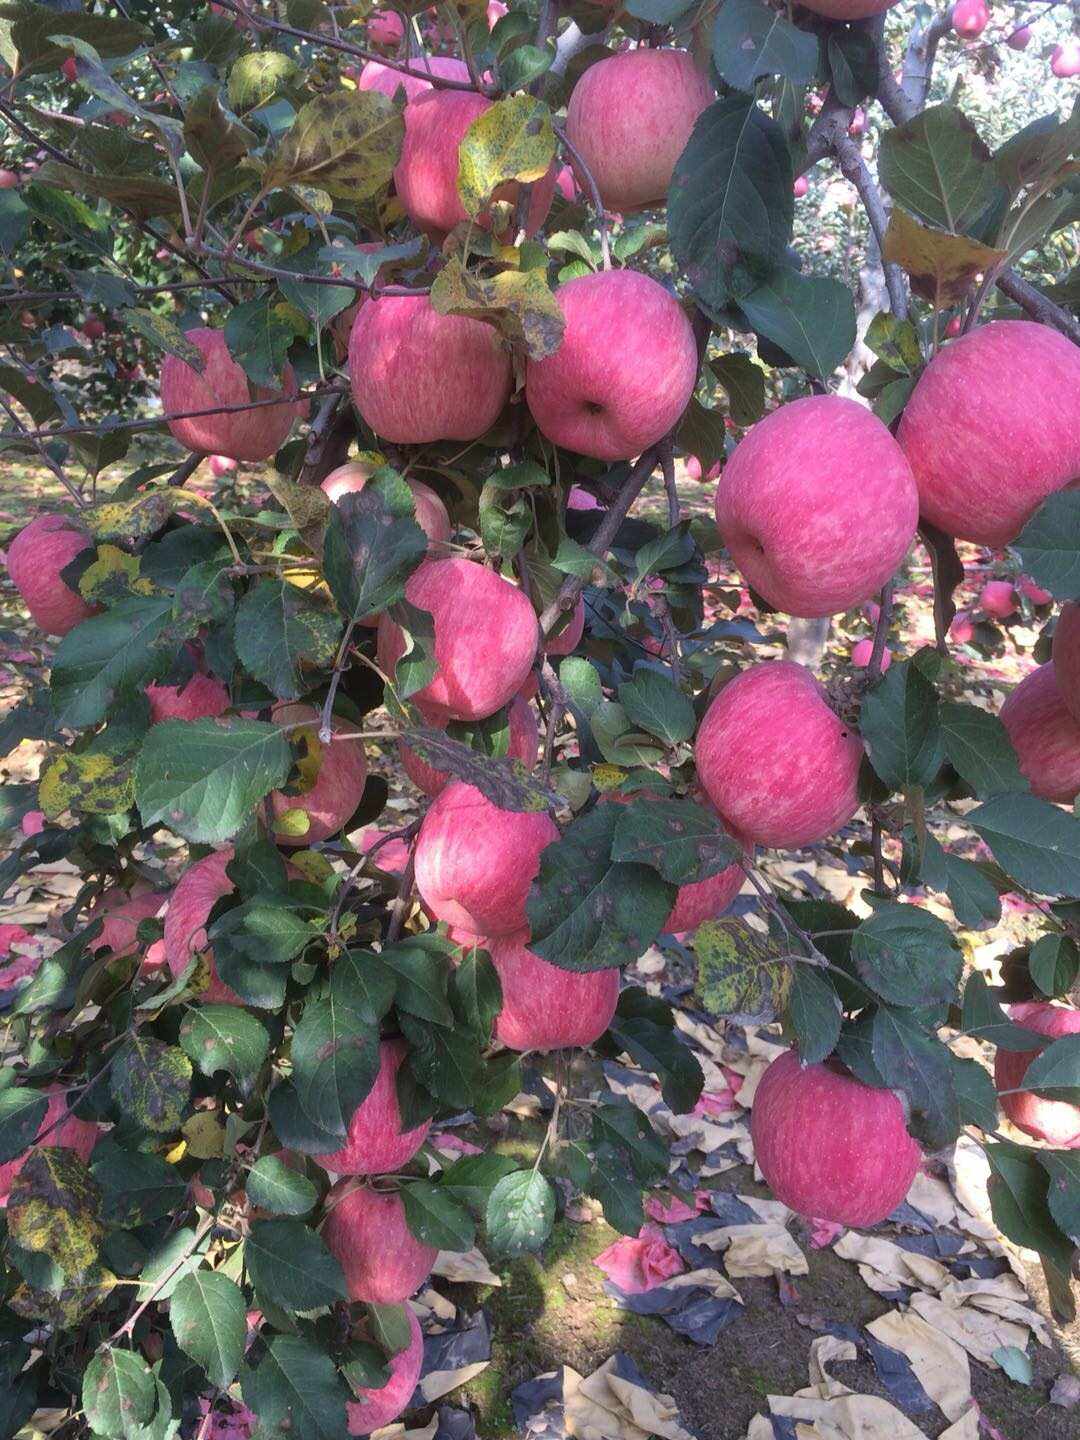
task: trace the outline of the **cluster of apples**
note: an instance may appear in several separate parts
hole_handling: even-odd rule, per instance
[[[983,34],[990,20],[990,10],[985,0],[956,0],[951,12],[951,25],[955,34],[966,40],[976,39]],[[1072,78],[1080,73],[1080,42],[1070,37],[1053,45],[1050,57],[1050,71],[1056,78]],[[1029,24],[1021,24],[1010,31],[1003,37],[1008,47],[1018,51],[1026,51],[1034,35]]]

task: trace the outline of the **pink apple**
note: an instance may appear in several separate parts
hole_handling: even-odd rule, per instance
[[[39,1137],[56,1125],[41,1141],[42,1146],[72,1150],[84,1164],[88,1162],[100,1133],[99,1124],[81,1120],[71,1112],[59,1125],[55,1124],[69,1109],[63,1086],[55,1085],[48,1088],[47,1110],[37,1132]],[[13,1183],[29,1157],[28,1151],[0,1165],[0,1208],[7,1205]]]
[[[1025,598],[1034,606],[1038,608],[1052,603],[1053,597],[1050,592],[1026,577],[1021,577],[1018,582],[1017,588],[1021,596]]]
[[[534,768],[539,757],[539,731],[535,712],[529,703],[519,694],[511,700],[508,707],[509,740],[508,758],[519,761],[529,770]],[[403,768],[415,786],[432,798],[439,794],[452,777],[448,772],[441,771],[426,762],[402,740],[399,744],[399,753]],[[443,729],[445,724],[434,720],[429,722]]]
[[[862,107],[856,107],[853,112],[848,128],[848,133],[854,138],[858,138],[865,132],[866,124],[866,115]]]
[[[161,403],[165,414],[190,412],[222,406],[242,405],[279,396],[296,396],[297,386],[291,366],[285,366],[282,391],[251,385],[244,371],[230,354],[222,331],[200,326],[185,333],[185,338],[200,350],[206,363],[201,374],[174,355],[165,355],[160,372]],[[257,461],[270,458],[286,439],[302,408],[292,399],[279,404],[170,421],[169,430],[178,442],[194,453],[227,455],[236,460]]]
[[[956,0],[952,10],[952,27],[955,33],[964,38],[971,39],[981,35],[989,21],[989,11],[984,0]]]
[[[445,554],[453,529],[446,507],[438,493],[422,481],[408,479],[408,484],[414,499],[416,522],[429,538],[429,554],[435,556]],[[345,494],[359,492],[373,473],[373,466],[355,460],[336,468],[322,481],[321,488],[334,504]]]
[[[688,476],[695,481],[701,481],[714,482],[719,479],[723,469],[723,462],[719,460],[715,461],[703,475],[702,464],[699,458],[694,455],[689,455],[685,462],[685,468]]]
[[[950,625],[949,636],[958,644],[969,644],[974,636],[974,626],[969,612],[961,610],[956,613]]]
[[[1072,39],[1055,45],[1051,57],[1051,68],[1053,75],[1059,78],[1071,78],[1080,74],[1080,41]]]
[[[1052,644],[1052,658],[1058,685],[1064,702],[1075,720],[1080,724],[1080,603],[1070,602],[1063,606],[1054,632]]]
[[[1000,716],[1016,751],[1020,769],[1028,781],[1034,794],[1049,801],[1071,804],[1080,791],[1080,723],[1069,711],[1057,682],[1054,664],[1050,662],[1031,672],[1008,697],[1001,709]]]
[[[572,485],[567,498],[567,510],[576,511],[593,511],[605,508],[600,503],[596,496],[584,488],[578,485]]]
[[[865,638],[858,641],[852,648],[850,656],[851,665],[862,668],[868,667],[872,656],[874,641],[870,638]],[[891,654],[887,646],[883,651],[881,659],[881,673],[887,672],[891,664]]]
[[[231,457],[222,455],[211,455],[210,460],[210,466],[211,474],[216,478],[222,478],[226,475],[235,472],[237,468],[237,461]]]
[[[921,376],[901,419],[898,437],[916,475],[922,517],[952,536],[999,548],[1011,543],[1046,496],[1072,483],[1080,473],[1080,348],[1051,327],[1026,321],[994,321],[975,329],[941,350]]]
[[[697,118],[715,97],[712,86],[686,50],[640,48],[612,55],[588,67],[576,83],[567,108],[566,136],[593,177],[606,209],[626,213],[665,203],[677,160],[687,144]],[[579,174],[583,192],[589,189]]]
[[[491,108],[493,101],[475,92],[443,89],[427,91],[409,102],[404,111],[405,135],[400,157],[394,172],[394,183],[398,198],[413,223],[441,243],[441,238],[458,224],[470,219],[458,192],[459,147],[472,123]],[[535,234],[542,226],[551,207],[556,181],[554,164],[532,187],[526,226],[527,234]],[[492,199],[515,204],[519,191],[518,182],[512,181],[499,186]],[[485,210],[476,223],[490,229],[490,214]]]
[[[379,1047],[379,1069],[374,1086],[350,1119],[344,1147],[331,1153],[312,1156],[321,1167],[340,1175],[379,1175],[399,1171],[411,1160],[425,1140],[430,1128],[430,1120],[408,1131],[402,1131],[396,1088],[397,1071],[408,1053],[407,1047],[402,1040],[383,1040]]]
[[[421,55],[410,60],[408,73],[384,65],[376,61],[367,61],[359,73],[357,84],[358,91],[374,91],[392,98],[399,89],[404,89],[407,101],[411,101],[421,94],[433,88],[424,75],[431,74],[441,78],[469,81],[468,68],[464,61],[448,56],[433,56]]]
[[[620,973],[617,967],[582,973],[565,971],[534,954],[528,947],[528,930],[516,934],[477,940],[480,947],[488,951],[498,973],[504,998],[495,1027],[495,1038],[507,1048],[518,1051],[543,1051],[590,1046],[606,1031],[614,1015],[620,987]]]
[[[364,303],[356,317],[349,341],[349,369],[353,398],[365,422],[379,437],[394,444],[424,444],[440,440],[475,440],[484,434],[496,421],[510,395],[512,373],[510,356],[495,328],[471,317],[438,314],[426,296],[389,296]]]
[[[557,173],[556,178],[556,190],[567,202],[572,203],[578,198],[578,189],[572,168],[568,165],[563,165]]]
[[[1059,1148],[1080,1149],[1080,1107],[1067,1101],[1044,1098],[1031,1091],[1001,1096],[1002,1108],[1012,1123],[1032,1137]],[[1034,1001],[1011,1005],[1008,1012],[1012,1021],[1025,1028],[1046,1036],[1049,1041],[1080,1032],[1080,1009],[1070,1006]],[[1016,1052],[997,1049],[995,1056],[995,1082],[999,1092],[1023,1085],[1024,1077],[1031,1063],[1041,1051],[1041,1047],[1030,1051]]]
[[[403,1202],[397,1191],[379,1191],[344,1180],[332,1189],[326,1199],[327,1217],[321,1229],[322,1238],[343,1269],[350,1300],[383,1305],[398,1304],[408,1299],[429,1276],[439,1251],[417,1240],[407,1226]]]
[[[544,650],[550,656],[564,656],[573,653],[581,642],[584,633],[585,615],[583,599],[579,597],[568,622],[562,630],[549,637],[544,643]]]
[[[400,14],[392,10],[384,10],[369,16],[367,24],[367,37],[372,46],[388,52],[397,49],[404,37],[404,23]]]
[[[865,1086],[835,1061],[801,1067],[797,1054],[790,1050],[773,1061],[758,1084],[751,1113],[751,1130],[756,1161],[775,1197],[804,1216],[850,1226],[871,1227],[887,1217],[904,1199],[921,1164],[922,1150],[907,1131],[903,1107],[891,1090]]]
[[[720,872],[701,881],[684,884],[679,887],[675,903],[663,927],[666,932],[678,934],[695,930],[705,921],[718,918],[726,912],[741,889],[745,879],[745,872],[739,863],[734,863]]]
[[[991,580],[985,584],[981,590],[978,603],[985,613],[996,618],[1003,619],[1015,614],[1017,607],[1015,588],[1011,581],[1001,580]]]
[[[1007,37],[1006,42],[1009,47],[1018,51],[1026,50],[1032,38],[1032,29],[1026,25],[1016,29]]]
[[[863,406],[837,395],[798,399],[775,410],[748,431],[728,461],[717,488],[715,508],[719,531],[734,561],[749,584],[777,609],[803,618],[838,614],[871,597],[895,574],[914,537],[918,518],[918,496],[910,465],[886,426]]]
[[[151,725],[169,719],[191,720],[221,716],[230,707],[229,691],[221,682],[208,675],[196,673],[182,686],[151,684],[146,687],[146,694],[150,704]]]
[[[508,6],[501,0],[488,0],[486,8],[486,17],[489,29],[493,29],[497,23],[499,19],[503,18],[508,12]]]
[[[407,579],[405,590],[406,600],[433,615],[436,668],[433,680],[410,698],[426,713],[438,719],[478,720],[493,714],[509,702],[524,683],[535,659],[539,638],[538,618],[520,588],[474,561],[456,558],[426,561]],[[405,647],[404,635],[387,614],[379,621],[378,664],[391,678]]]
[[[78,74],[75,57],[71,56],[65,60],[61,66],[61,72],[69,82],[74,82],[78,79]]]
[[[235,992],[218,977],[212,949],[207,951],[206,922],[216,902],[236,888],[225,871],[235,855],[231,845],[213,852],[189,867],[176,885],[165,916],[164,939],[165,962],[175,979],[185,971],[193,955],[204,951],[209,973],[209,986],[196,997],[204,1003],[243,1003]]]
[[[13,170],[4,168],[0,168],[0,190],[17,188],[19,184],[19,175]]]
[[[808,192],[809,188],[809,182],[807,176],[801,175],[796,177],[793,183],[793,193],[796,199],[804,198]]]
[[[698,779],[729,828],[762,845],[793,848],[819,841],[846,824],[858,809],[858,775],[863,753],[862,738],[829,707],[823,688],[808,670],[787,660],[752,664],[726,685],[712,701],[700,725],[694,745]]]
[[[365,1436],[388,1425],[406,1410],[415,1388],[423,1365],[423,1337],[416,1317],[411,1308],[407,1310],[410,1329],[410,1343],[405,1349],[392,1357],[389,1365],[390,1377],[385,1386],[378,1388],[361,1387],[357,1392],[360,1398],[357,1402],[347,1402],[347,1431],[352,1436]]]
[[[20,531],[7,548],[6,563],[11,581],[20,594],[35,624],[48,634],[62,636],[97,612],[77,592],[69,588],[61,578],[61,573],[75,557],[91,547],[92,541],[88,533],[74,520],[59,514],[41,514]]]
[[[475,935],[498,936],[521,931],[527,927],[525,905],[530,885],[538,873],[541,850],[560,837],[557,827],[546,812],[503,811],[472,786],[456,780],[445,787],[429,809],[421,825],[414,853],[416,885],[422,900],[436,918]]]
[[[293,727],[304,721],[303,729],[290,728],[290,741],[303,744],[305,758],[301,765],[302,772],[308,764],[318,767],[312,784],[305,775],[292,795],[286,790],[274,790],[268,798],[275,818],[300,809],[308,816],[308,828],[300,835],[281,830],[274,837],[281,846],[304,846],[329,839],[347,823],[360,803],[367,780],[367,762],[362,739],[340,738],[341,733],[354,730],[355,726],[336,716],[332,721],[333,738],[326,745],[318,739],[320,712],[304,704],[278,704],[273,708],[272,719],[277,725]]]
[[[946,338],[951,339],[958,337],[962,333],[963,323],[963,318],[959,315],[954,315],[949,319],[944,332]]]
[[[549,440],[571,451],[609,461],[630,459],[642,453],[671,430],[691,398],[698,371],[697,349],[690,323],[678,302],[659,282],[638,271],[616,270],[577,277],[559,286],[555,293],[566,322],[560,349],[546,359],[526,363],[526,400],[539,429]]]

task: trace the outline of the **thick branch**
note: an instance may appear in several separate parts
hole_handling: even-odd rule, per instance
[[[1014,301],[1033,319],[1057,329],[1076,344],[1080,346],[1080,321],[1058,306],[1028,282],[1019,277],[1012,269],[1004,269],[996,278],[996,285],[1004,294]]]

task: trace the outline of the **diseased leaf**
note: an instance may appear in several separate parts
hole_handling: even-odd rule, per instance
[[[337,91],[315,97],[302,107],[263,176],[263,190],[298,184],[317,187],[337,199],[360,201],[373,196],[388,183],[399,158],[404,134],[404,123],[401,113],[386,96],[373,91]]]
[[[497,101],[472,122],[460,144],[457,191],[468,215],[478,216],[501,183],[514,179],[527,183],[541,180],[555,159],[556,145],[550,109],[543,101],[524,93]]]
[[[113,1098],[126,1117],[151,1133],[170,1134],[178,1129],[189,1104],[193,1065],[178,1047],[137,1032],[121,1049],[110,1070],[109,1083]]]

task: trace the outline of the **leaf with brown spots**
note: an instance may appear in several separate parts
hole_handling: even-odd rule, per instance
[[[551,112],[545,103],[528,95],[517,95],[494,104],[470,124],[459,148],[458,194],[468,214],[478,216],[500,185],[507,181],[536,182],[544,176],[555,158],[556,148]]]
[[[696,996],[703,1009],[712,1015],[729,1017],[742,1024],[769,1024],[783,1012],[791,989],[792,966],[784,962],[782,950],[766,935],[752,928],[741,918],[725,917],[702,924],[696,933],[694,945],[699,971]]]
[[[388,184],[400,154],[404,133],[404,120],[388,98],[376,92],[338,92],[320,96],[303,106],[262,179],[264,191],[297,184],[325,192],[333,198],[356,201],[369,198]]]
[[[562,312],[542,269],[505,270],[487,279],[467,270],[458,259],[452,258],[439,273],[432,286],[431,301],[433,308],[442,314],[464,315],[491,323],[512,343],[522,347],[530,359],[541,360],[555,353],[561,343],[565,324]]]
[[[1006,257],[1006,251],[992,249],[972,239],[929,228],[897,207],[892,212],[883,248],[884,261],[898,264],[910,277],[913,291],[940,309],[957,303],[970,291],[977,277],[1002,263]]]
[[[24,1250],[47,1254],[70,1278],[82,1277],[95,1264],[105,1231],[101,1221],[102,1191],[84,1163],[72,1150],[51,1146],[34,1147],[12,1185],[7,1206],[8,1232]]]
[[[76,814],[121,814],[134,804],[134,781],[130,760],[92,751],[78,753],[62,750],[52,755],[43,768],[38,787],[38,804],[47,818],[56,819],[67,811]]]
[[[123,1114],[144,1129],[154,1133],[167,1134],[178,1130],[189,1102],[192,1076],[192,1064],[179,1048],[152,1037],[136,1034],[123,1049],[112,1067],[110,1081],[112,1095]]]

